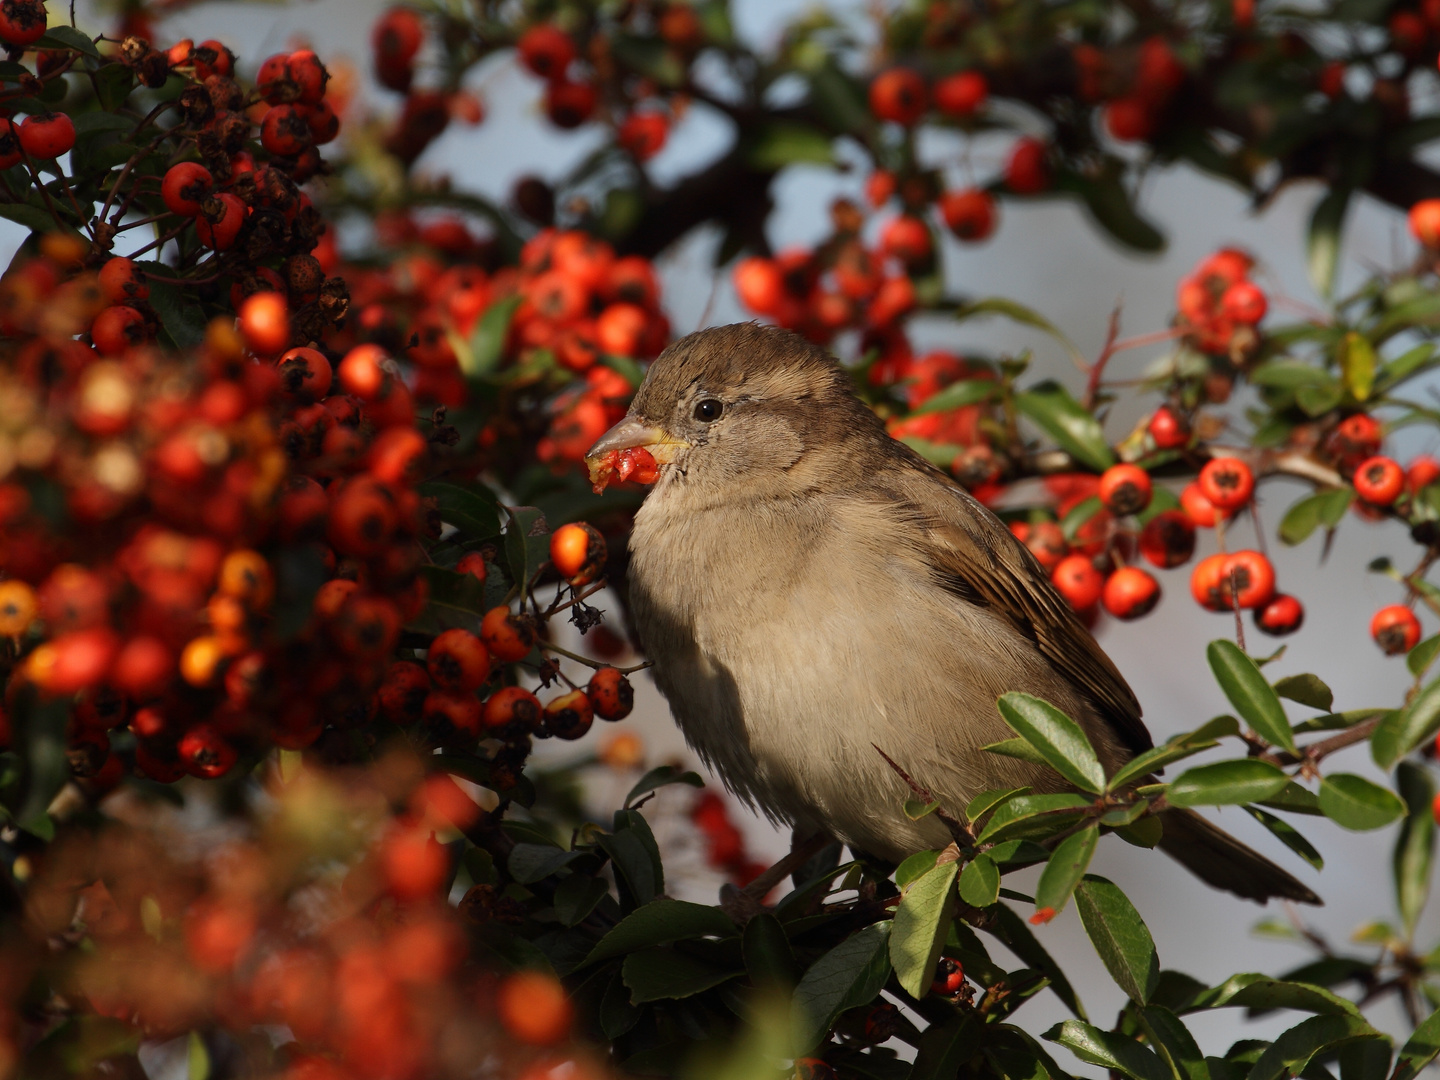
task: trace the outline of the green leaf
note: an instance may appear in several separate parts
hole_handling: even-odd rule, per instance
[[[1240,725],[1234,717],[1226,715],[1213,719],[1192,732],[1178,735],[1163,744],[1133,758],[1112,777],[1109,784],[1109,791],[1118,790],[1135,778],[1144,776],[1171,763],[1217,745],[1218,738],[1239,735]]]
[[[579,873],[575,873],[558,884],[554,894],[554,906],[557,917],[564,926],[572,927],[582,922],[610,892],[605,880]]]
[[[1158,985],[1160,968],[1153,940],[1141,916],[1121,890],[1107,879],[1088,874],[1075,890],[1076,905],[1086,931],[1112,978],[1131,999],[1142,1005],[1146,1004]]]
[[[756,171],[777,171],[791,165],[805,163],[831,166],[834,162],[833,140],[830,135],[809,125],[786,121],[770,121],[759,125],[747,133],[746,161]]]
[[[103,110],[118,110],[130,95],[135,83],[134,72],[127,66],[120,63],[112,63],[101,66],[94,74],[98,100]]]
[[[920,877],[907,888],[896,911],[889,947],[891,962],[902,987],[916,999],[925,995],[934,979],[936,964],[947,935],[953,908],[953,894],[959,864],[952,861],[935,867]]]
[[[937,849],[915,853],[903,860],[896,869],[893,876],[896,885],[902,890],[910,883],[935,866],[941,852]]]
[[[1344,398],[1344,388],[1337,382],[1303,386],[1296,391],[1295,398],[1296,403],[1309,417],[1319,417],[1336,408]]]
[[[822,956],[807,970],[796,988],[792,1001],[795,1052],[802,1055],[812,1049],[827,1035],[840,1013],[871,1001],[880,993],[891,973],[888,945],[893,923],[886,921],[868,926],[842,941]]]
[[[1026,787],[1005,789],[993,789],[982,792],[971,800],[964,809],[965,819],[972,824],[977,824],[980,818],[996,806],[1015,796],[1030,792],[1032,788]]]
[[[631,990],[631,1003],[636,1005],[659,1000],[681,999],[695,995],[738,976],[741,972],[709,963],[673,948],[656,947],[639,950],[627,956],[622,965],[622,980]]]
[[[661,897],[638,908],[625,917],[600,940],[582,962],[582,967],[648,947],[669,944],[683,939],[709,936],[730,938],[736,934],[736,926],[719,908]]]
[[[1088,867],[1097,845],[1099,833],[1098,826],[1087,826],[1058,844],[1046,865],[1036,886],[1035,903],[1037,908],[1049,908],[1058,913],[1063,910]]]
[[[419,570],[429,589],[426,607],[416,621],[424,623],[427,617],[433,617],[435,631],[456,626],[473,630],[476,625],[476,619],[487,610],[485,584],[469,574],[462,574],[436,565],[423,565]]]
[[[1086,180],[1072,184],[1081,196],[1096,221],[1113,237],[1126,246],[1145,252],[1159,252],[1165,248],[1165,237],[1138,213],[1117,172],[1107,171],[1095,180]]]
[[[1245,810],[1249,813],[1294,852],[1317,869],[1323,869],[1323,859],[1319,852],[1292,826],[1287,822],[1254,806],[1246,806]]]
[[[1317,1054],[1358,1039],[1384,1038],[1365,1021],[1349,1016],[1322,1015],[1310,1018],[1281,1034],[1261,1056],[1249,1073],[1247,1080],[1279,1080],[1283,1077],[1299,1075]]]
[[[913,798],[904,800],[902,807],[902,811],[908,820],[918,821],[940,809],[941,805],[939,801],[927,801]]]
[[[579,851],[567,850],[556,846],[527,843],[517,843],[508,858],[508,867],[511,875],[518,883],[528,885],[542,880],[585,854]]]
[[[948,411],[989,401],[997,397],[1001,391],[998,383],[986,380],[962,380],[944,388],[926,400],[922,405],[911,412],[910,417]]]
[[[1416,1028],[1401,1048],[1390,1080],[1412,1080],[1440,1054],[1440,1009],[1439,1008]]]
[[[1371,736],[1371,753],[1376,764],[1388,771],[1402,758],[1422,743],[1433,737],[1440,728],[1440,678],[1429,683],[1403,708],[1385,717]]]
[[[1050,988],[1074,1015],[1081,1019],[1087,1019],[1087,1015],[1073,988],[1061,968],[1040,943],[1025,922],[1009,905],[999,904],[992,909],[997,918],[997,926],[989,929],[998,939],[1026,965],[1046,976],[1050,981]]]
[[[767,911],[755,915],[746,922],[742,936],[742,949],[748,976],[752,985],[757,987],[770,986],[783,987],[787,993],[792,992],[800,977],[800,971],[783,925],[775,915]]]
[[[1134,1080],[1176,1080],[1171,1072],[1154,1052],[1128,1036],[1102,1030],[1092,1025],[1076,1020],[1067,1020],[1046,1032],[1044,1037],[1068,1048],[1081,1060],[1117,1072]]]
[[[183,349],[196,347],[204,341],[207,322],[203,309],[195,302],[192,291],[183,287],[159,281],[152,277],[149,281],[150,293],[149,300],[158,317],[165,332],[176,346]],[[172,269],[162,264],[143,261],[137,264],[143,270],[149,271],[152,267],[159,273],[167,276],[174,273]]]
[[[1262,801],[1271,798],[1284,789],[1289,780],[1285,773],[1274,765],[1255,759],[1236,759],[1193,768],[1181,774],[1167,789],[1166,797],[1171,804],[1180,807],[1239,804]]]
[[[1024,761],[1046,768],[1050,767],[1046,758],[1031,744],[1025,739],[1017,737],[985,745],[981,747],[983,751]]]
[[[1333,693],[1329,686],[1314,674],[1300,674],[1282,678],[1274,684],[1275,691],[1280,696],[1328,713],[1333,705]]]
[[[57,227],[54,217],[45,209],[25,203],[0,203],[0,217],[13,221],[37,233],[46,233],[56,231]]]
[[[998,842],[1002,839],[1016,838],[1013,834],[1023,831],[1015,827],[1041,814],[1052,815],[1060,821],[1068,820],[1072,815],[1060,813],[1067,810],[1078,812],[1092,803],[1084,796],[1064,793],[1017,796],[997,808],[977,839],[979,843]]]
[[[951,1080],[963,1074],[964,1065],[975,1057],[982,1043],[988,1042],[982,1031],[982,1023],[974,1013],[952,1013],[940,1021],[930,1025],[922,1035],[913,1066],[904,1076],[909,1080]]]
[[[1115,463],[1115,458],[1098,421],[1057,382],[1047,381],[1036,385],[1029,390],[1015,395],[1016,408],[1050,436],[1064,450],[1082,464],[1101,472]]]
[[[1435,823],[1432,813],[1435,790],[1428,770],[1410,762],[1402,762],[1397,769],[1396,786],[1408,809],[1397,838],[1392,860],[1392,868],[1398,907],[1407,937],[1411,936],[1428,897],[1435,841]]]
[[[49,27],[44,35],[34,44],[34,48],[55,49],[74,49],[94,59],[100,59],[100,55],[93,42],[89,37],[71,26],[61,24]]]
[[[1302,543],[1323,523],[1329,528],[1333,528],[1349,507],[1354,497],[1353,489],[1346,487],[1324,491],[1302,498],[1290,507],[1284,516],[1279,527],[1279,535],[1283,542],[1292,546]]]
[[[1369,340],[1357,332],[1351,331],[1341,340],[1338,352],[1338,361],[1345,387],[1356,401],[1363,402],[1368,399],[1373,389],[1378,361],[1374,348]]]
[[[1193,1036],[1174,1012],[1159,1005],[1150,1005],[1136,1011],[1135,1015],[1152,1046],[1170,1068],[1176,1080],[1211,1080],[1209,1068]]]
[[[468,349],[457,349],[462,374],[469,379],[475,379],[489,374],[497,368],[504,353],[513,316],[522,299],[518,294],[502,298],[492,303],[476,323],[468,343]]]
[[[631,788],[624,801],[624,807],[629,808],[641,796],[665,786],[676,784],[685,784],[695,788],[701,788],[705,786],[702,778],[694,771],[685,771],[674,765],[662,765],[650,770]]]
[[[986,908],[998,901],[1000,883],[1000,875],[998,866],[988,854],[980,853],[968,863],[959,878],[959,895],[966,903],[978,908]]]
[[[531,576],[548,558],[549,546],[548,540],[549,530],[544,514],[537,507],[503,507],[508,519],[504,536],[504,549],[508,568],[512,581],[523,588],[529,584]]]
[[[1327,1015],[1349,1016],[1363,1021],[1363,1016],[1352,1002],[1318,986],[1276,979],[1261,975],[1248,973],[1233,976],[1224,983],[1195,996],[1189,1007],[1195,1009],[1229,1007],[1243,1007],[1259,1011],[1285,1008]]]
[[[1423,676],[1440,652],[1440,633],[1420,642],[1409,651],[1406,658],[1407,667],[1411,674],[1418,679]]]
[[[1341,244],[1341,234],[1351,192],[1346,187],[1335,187],[1318,203],[1309,223],[1307,238],[1307,269],[1311,284],[1320,295],[1328,299],[1332,293]]]
[[[192,1030],[187,1037],[186,1064],[187,1080],[209,1080],[212,1074],[212,1061],[206,1045],[198,1032]]]
[[[1292,751],[1296,749],[1287,717],[1277,694],[1264,677],[1254,660],[1229,641],[1221,639],[1211,642],[1207,649],[1207,658],[1217,680],[1235,709],[1254,731],[1268,742]]]
[[[1085,358],[1076,345],[1054,324],[1029,307],[1004,297],[989,297],[965,304],[955,312],[955,321],[960,322],[977,316],[991,314],[1003,316],[1017,323],[1042,331],[1065,347],[1072,357],[1083,362]]]
[[[1331,384],[1336,380],[1322,368],[1306,362],[1289,357],[1280,357],[1258,366],[1249,376],[1249,381],[1256,385],[1282,390],[1294,391],[1303,386]]]
[[[1093,794],[1101,794],[1105,789],[1105,778],[1103,769],[1090,742],[1078,724],[1054,706],[1034,696],[1019,692],[1009,692],[998,698],[998,707],[1007,724],[1036,749],[1055,771],[1076,786]]]
[[[430,481],[418,485],[418,492],[423,497],[435,499],[441,520],[455,527],[466,540],[481,540],[501,535],[502,528],[498,501],[489,488],[479,483],[465,486],[445,481]]]
[[[1324,814],[1343,827],[1355,831],[1366,831],[1380,828],[1392,822],[1406,813],[1406,804],[1391,791],[1357,775],[1340,773],[1324,776],[1318,793],[1320,808]]]
[[[1410,349],[1393,360],[1382,365],[1376,383],[1376,391],[1382,393],[1391,389],[1415,375],[1429,370],[1436,365],[1436,353],[1434,345],[1427,343],[1422,343]],[[1440,296],[1430,296],[1426,298],[1432,304],[1440,302]]]
[[[1316,794],[1290,780],[1276,795],[1257,801],[1263,806],[1288,812],[1317,816],[1322,815]]]

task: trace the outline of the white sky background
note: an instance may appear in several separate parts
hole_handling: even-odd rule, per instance
[[[1072,203],[1002,204],[1000,229],[988,243],[945,252],[951,286],[970,296],[1003,295],[1031,305],[1060,326],[1090,356],[1099,349],[1112,306],[1123,300],[1125,335],[1162,329],[1172,312],[1175,283],[1197,260],[1223,244],[1240,244],[1261,257],[1260,281],[1272,292],[1272,320],[1293,317],[1281,297],[1316,303],[1304,273],[1302,236],[1319,187],[1294,187],[1257,219],[1236,190],[1183,169],[1152,177],[1143,207],[1169,237],[1168,251],[1154,258],[1136,258],[1107,242]],[[1397,704],[1405,684],[1401,661],[1384,659],[1367,635],[1371,612],[1401,598],[1397,585],[1362,569],[1378,553],[1404,564],[1415,556],[1402,529],[1346,519],[1326,565],[1320,566],[1318,537],[1299,549],[1280,548],[1272,530],[1301,489],[1276,483],[1264,486],[1262,509],[1282,589],[1300,596],[1309,614],[1272,675],[1314,671],[1334,687],[1337,709]],[[1107,838],[1092,869],[1117,880],[1140,908],[1157,942],[1162,963],[1214,983],[1237,971],[1279,972],[1312,958],[1301,947],[1234,934],[1260,917],[1262,910],[1202,886],[1171,862]],[[1201,613],[1189,598],[1187,568],[1160,574],[1167,597],[1155,614],[1132,625],[1105,622],[1099,638],[1136,689],[1157,742],[1229,709],[1203,660],[1207,641],[1234,632],[1229,618]],[[480,128],[453,127],[420,160],[420,167],[502,202],[521,174],[557,175],[593,145],[593,134],[559,132],[543,121],[539,84],[506,61],[497,61],[476,76],[490,115]],[[183,37],[219,37],[240,54],[245,73],[299,36],[314,41],[324,59],[347,54],[368,74],[368,34],[381,5],[372,0],[322,0],[290,6],[202,3],[162,23],[161,46]],[[1312,817],[1296,822],[1328,860],[1323,875],[1305,866],[1240,810],[1221,814],[1223,824],[1315,886],[1329,904],[1309,920],[1342,949],[1356,925],[1373,918],[1394,919],[1389,862],[1392,833],[1352,834]],[[826,208],[835,193],[858,194],[863,172],[841,177],[820,168],[798,167],[779,178],[770,235],[777,246],[812,243],[827,232]],[[1081,378],[1053,343],[1025,329],[996,321],[955,326],[931,323],[915,336],[920,344],[997,352],[1036,349],[1036,375],[1053,374],[1078,389]],[[1072,908],[1038,934],[1060,959],[1096,1022],[1106,1026],[1124,1000],[1099,964]],[[1414,252],[1399,213],[1362,198],[1347,227],[1343,281],[1357,282],[1365,266],[1392,266]],[[710,295],[714,236],[699,234],[662,260],[665,300],[678,333],[695,329]],[[653,164],[657,179],[677,177],[724,147],[725,125],[697,108]],[[772,43],[785,21],[804,7],[800,0],[735,0],[737,30],[752,42]],[[641,676],[642,707],[629,723],[644,732],[655,761],[684,749],[653,686]],[[1244,1026],[1237,1010],[1189,1020],[1207,1053],[1220,1053],[1235,1038],[1273,1034],[1286,1025],[1275,1019]],[[1066,1015],[1052,995],[1042,995],[1017,1017],[1037,1034]],[[719,286],[710,323],[742,319],[726,274]],[[757,850],[778,855],[789,842],[758,820],[746,826]],[[1138,374],[1157,351],[1122,354],[1109,367],[1115,377]],[[1375,774],[1364,748],[1330,760],[1331,768]],[[999,150],[983,145],[973,155],[981,179],[1001,164]],[[1138,404],[1120,405],[1109,433],[1118,438],[1141,412]],[[1421,927],[1422,946],[1440,932],[1437,899]],[[0,258],[21,240],[16,228],[0,222]],[[1379,1010],[1377,1023],[1399,1030],[1398,1015]],[[109,25],[84,12],[80,24],[87,29]],[[712,899],[713,883],[706,881],[694,899]],[[1436,445],[1400,443],[1404,455]],[[1204,536],[1199,555],[1213,551],[1213,537]],[[380,101],[399,101],[370,85]]]

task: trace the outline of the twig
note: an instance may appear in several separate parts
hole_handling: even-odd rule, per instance
[[[1088,411],[1093,411],[1104,369],[1116,350],[1115,346],[1119,334],[1122,303],[1118,301],[1110,315],[1105,342],[1098,357],[1090,367],[1086,388],[1082,401],[1083,407]]]
[[[973,848],[976,842],[975,836],[967,826],[947,813],[943,807],[938,807],[934,812],[936,817],[944,823],[950,831],[957,844]],[[877,745],[872,743],[874,749],[909,787],[914,795],[928,804],[937,802],[933,795],[920,785],[896,762]]]

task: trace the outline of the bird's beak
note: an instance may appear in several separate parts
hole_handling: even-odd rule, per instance
[[[690,446],[689,442],[671,435],[661,427],[649,425],[636,416],[627,415],[600,438],[591,448],[585,457],[593,483],[599,480],[598,474],[603,470],[606,454],[644,447],[658,464],[666,464],[671,462],[679,451]]]

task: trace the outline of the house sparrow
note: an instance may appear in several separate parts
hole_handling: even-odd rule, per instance
[[[901,810],[911,792],[877,747],[952,812],[983,790],[1027,786],[1042,792],[1066,789],[1064,779],[1046,767],[981,751],[981,746],[1014,736],[997,712],[996,699],[1007,691],[1025,691],[1055,704],[1082,725],[1108,773],[1152,745],[1135,695],[1028,551],[994,515],[947,476],[888,434],[879,419],[851,390],[849,376],[824,350],[785,330],[745,323],[699,331],[673,344],[654,361],[627,414],[589,452],[593,470],[612,452],[645,447],[660,466],[655,486],[637,513],[630,541],[629,591],[634,622],[657,681],[689,743],[735,794],[803,836],[826,833],[865,853],[893,861],[949,843],[947,828],[932,815],[911,821]],[[1161,848],[1209,884],[1259,902],[1274,896],[1318,904],[1317,896],[1294,877],[1189,810],[1170,810],[1163,815]]]

